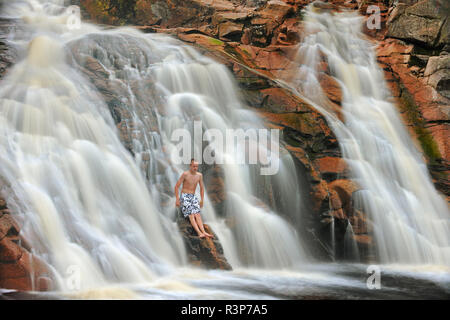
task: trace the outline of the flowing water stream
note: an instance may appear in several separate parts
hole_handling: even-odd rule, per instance
[[[68,29],[65,1],[16,0],[3,7],[2,16],[21,18],[18,29],[9,35],[9,42],[17,48],[21,60],[9,70],[0,88],[0,172],[4,186],[3,194],[35,253],[49,263],[56,278],[56,296],[73,298],[204,298],[298,298],[303,296],[340,297],[339,287],[346,297],[417,296],[386,282],[382,291],[368,294],[364,278],[365,265],[313,264],[295,228],[303,209],[299,195],[301,191],[292,158],[281,146],[279,155],[259,143],[258,148],[279,165],[278,173],[271,176],[259,175],[261,166],[235,164],[248,151],[246,145],[236,145],[234,149],[222,151],[207,134],[204,142],[195,140],[191,148],[198,155],[208,144],[214,148],[216,156],[233,160],[219,167],[225,182],[226,205],[219,211],[207,197],[202,215],[218,236],[233,271],[205,271],[190,266],[175,219],[173,188],[180,174],[188,166],[176,163],[177,145],[170,139],[177,129],[184,129],[194,137],[197,122],[202,130],[215,129],[223,133],[230,129],[265,129],[258,117],[241,105],[237,88],[225,67],[205,57],[195,50],[165,35],[145,34],[131,28],[108,29],[82,22],[79,28]],[[402,248],[385,256],[415,257],[426,249],[437,265],[448,265],[448,254],[437,250],[449,240],[441,232],[449,226],[441,214],[446,207],[437,194],[429,201],[416,200],[416,210],[421,204],[434,218],[426,220],[424,229],[437,235],[425,246],[414,245],[420,233],[401,221],[414,218],[414,227],[419,221],[415,214],[401,219],[414,199],[414,191],[401,193],[387,219],[381,219],[388,229],[399,225],[403,237],[412,241],[411,250],[401,255]],[[433,283],[429,295],[439,297],[448,292],[448,272],[439,268],[430,275],[427,268],[417,269],[424,279],[418,280],[409,273],[410,267],[401,266],[397,269],[386,269],[393,279],[399,271],[404,282]],[[403,172],[396,183],[391,177],[384,182],[399,190],[403,183],[422,190],[423,196],[431,197],[433,187],[409,180],[408,172]],[[74,265],[80,273],[81,286],[75,291],[68,287],[68,270]],[[398,159],[377,159],[381,166],[396,166]],[[427,178],[425,165],[411,160],[412,164]],[[399,142],[393,148],[412,151]],[[381,261],[411,262],[404,259],[385,259]],[[365,44],[360,44],[364,53],[372,50]],[[276,198],[263,187],[271,185]],[[205,169],[216,168],[204,164]]]
[[[389,101],[390,93],[385,82],[382,69],[377,65],[374,47],[364,36],[361,30],[362,17],[354,12],[331,13],[321,12],[311,3],[305,14],[305,36],[298,52],[299,71],[293,82],[299,89],[326,117],[337,136],[343,155],[350,167],[355,180],[363,188],[355,196],[355,206],[368,214],[372,223],[377,259],[384,263],[401,263],[450,265],[450,214],[448,205],[442,195],[437,192],[432,182],[422,155],[418,152],[401,120],[394,104]],[[335,112],[319,82],[321,57],[325,56],[331,73],[342,90],[341,120]]]

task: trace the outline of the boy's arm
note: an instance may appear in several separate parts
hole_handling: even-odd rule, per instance
[[[203,207],[204,193],[204,191],[203,176],[204,175],[200,174],[200,186],[201,200],[200,205],[201,209]]]
[[[180,186],[183,182],[185,178],[185,173],[183,173],[180,177],[175,186],[175,190],[176,202],[176,207],[180,206],[179,192],[179,188]]]

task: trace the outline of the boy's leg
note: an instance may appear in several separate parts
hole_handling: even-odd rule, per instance
[[[206,235],[201,232],[203,231],[200,231],[198,226],[196,222],[196,220],[194,216],[196,215],[194,214],[190,214],[189,217],[190,222],[193,227],[197,233],[200,238],[206,237],[204,236]]]
[[[214,236],[210,234],[205,231],[201,216],[200,217],[200,213],[195,213],[197,214],[194,214],[197,224],[202,232],[208,237],[212,238]]]

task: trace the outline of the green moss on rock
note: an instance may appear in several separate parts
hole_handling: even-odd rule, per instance
[[[220,46],[224,44],[224,42],[218,39],[212,38],[210,38],[209,41],[211,45],[215,45]]]
[[[413,128],[422,149],[430,164],[435,164],[438,159],[443,159],[441,154],[437,143],[432,135],[429,130],[425,127],[426,123],[412,97],[406,89],[401,85],[402,93],[400,97],[400,106],[401,110],[405,113],[406,118],[408,122]]]

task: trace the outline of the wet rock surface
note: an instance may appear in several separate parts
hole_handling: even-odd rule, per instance
[[[6,205],[6,201],[0,198],[0,288],[13,289],[24,291],[47,291],[52,289],[53,283],[53,277],[51,272],[46,263],[30,252],[32,248],[21,235],[21,229],[18,223],[14,219]]]
[[[391,90],[392,96],[412,136],[416,139],[418,148],[422,150],[427,161],[429,169],[437,189],[450,199],[450,152],[448,146],[448,142],[450,135],[450,72],[449,66],[450,60],[449,15],[450,9],[448,1],[434,0],[401,0],[396,4],[391,0],[386,7],[388,14],[378,35],[379,42],[377,52],[378,61],[385,73],[386,80]]]
[[[204,224],[205,231],[215,236],[212,238],[199,238],[197,234],[188,219],[183,218],[180,213],[177,219],[177,223],[184,241],[190,263],[196,266],[208,269],[215,269],[230,270],[232,269],[223,254],[223,249],[217,236],[207,224]]]
[[[11,19],[4,18],[0,18],[0,79],[4,76],[8,68],[9,68],[17,61],[18,57],[17,51],[8,41],[7,36],[10,31],[16,26],[16,21]]]

